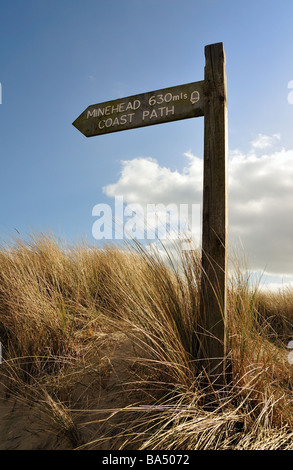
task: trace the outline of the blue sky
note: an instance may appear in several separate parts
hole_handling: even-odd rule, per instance
[[[141,192],[149,190],[165,177],[165,186],[176,174],[192,183],[193,165],[203,155],[203,117],[94,137],[87,139],[72,126],[72,122],[89,105],[113,99],[200,80],[204,78],[204,45],[224,42],[227,61],[229,148],[233,180],[231,184],[231,222],[232,238],[244,237],[244,248],[254,270],[268,269],[273,283],[293,279],[288,262],[293,254],[291,243],[293,229],[290,198],[284,197],[292,192],[293,172],[290,158],[293,147],[293,105],[288,102],[289,82],[293,80],[292,40],[293,0],[248,0],[244,2],[225,0],[0,0],[0,80],[2,87],[2,102],[0,107],[1,182],[0,187],[1,239],[6,241],[18,231],[24,238],[31,232],[51,232],[71,242],[86,238],[91,243],[97,243],[92,235],[93,207],[100,203],[112,204],[115,191],[121,189],[122,177],[135,180],[135,171],[143,171],[144,163],[152,161],[150,187],[142,185]],[[249,171],[258,171],[259,180]],[[265,202],[259,193],[267,194]],[[128,192],[124,185],[126,201]],[[282,241],[277,243],[281,232]]]

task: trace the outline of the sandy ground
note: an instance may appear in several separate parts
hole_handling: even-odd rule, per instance
[[[32,450],[47,449],[70,448],[70,442],[65,437],[59,438],[45,429],[46,427],[40,418],[38,410],[24,404],[20,401],[14,398],[2,398],[0,402],[0,450]]]
[[[83,377],[83,383],[75,387],[73,394],[80,403],[80,396],[86,394],[86,400],[82,402],[89,404],[80,411],[72,413],[78,436],[75,442],[70,433],[66,433],[52,422],[52,415],[40,412],[39,404],[31,404],[19,397],[9,395],[2,385],[0,389],[0,450],[61,450],[72,449],[87,444],[83,449],[93,448],[107,450],[113,447],[117,449],[120,445],[118,435],[125,425],[129,426],[131,418],[131,413],[115,415],[105,423],[101,423],[102,419],[108,417],[109,413],[104,410],[121,408],[137,402],[142,398],[138,391],[133,391],[133,386],[129,386],[129,382],[139,375],[139,366],[135,364],[135,360],[129,360],[129,356],[134,354],[131,341],[121,333],[113,333],[104,338],[103,345],[103,355],[100,365],[103,369],[102,380],[93,380],[93,374]],[[97,444],[88,446],[88,443],[100,438],[102,434],[106,438]]]

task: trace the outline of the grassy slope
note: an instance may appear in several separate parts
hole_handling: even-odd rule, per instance
[[[288,363],[286,345],[291,338],[293,318],[293,295],[290,291],[280,294],[263,294],[249,288],[239,269],[230,281],[228,301],[229,335],[229,360],[232,372],[231,381],[223,394],[207,393],[196,358],[200,263],[196,251],[182,252],[179,265],[167,252],[168,266],[137,245],[123,251],[110,246],[104,250],[94,250],[82,245],[71,248],[59,245],[52,237],[39,236],[32,239],[30,244],[18,241],[9,248],[0,252],[0,335],[4,358],[1,368],[3,398],[0,410],[10,409],[12,400],[24,421],[11,412],[8,422],[2,422],[2,433],[10,432],[12,437],[3,441],[2,448],[68,448],[119,449],[123,448],[146,449],[292,449],[292,366]],[[31,433],[24,429],[27,418],[31,424]]]

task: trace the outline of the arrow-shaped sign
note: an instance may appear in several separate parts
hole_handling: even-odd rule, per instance
[[[89,106],[72,124],[87,137],[95,136],[119,131],[184,119],[203,116],[204,97],[203,94],[204,81],[201,81],[145,93]]]

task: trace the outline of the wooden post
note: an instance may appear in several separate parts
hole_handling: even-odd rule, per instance
[[[206,57],[204,88],[204,172],[202,230],[202,292],[200,313],[201,357],[212,382],[223,384],[225,375],[226,335],[227,245],[227,185],[226,181],[227,175],[226,169],[227,147],[227,108],[225,58],[224,48],[222,43],[205,46],[205,59]]]

